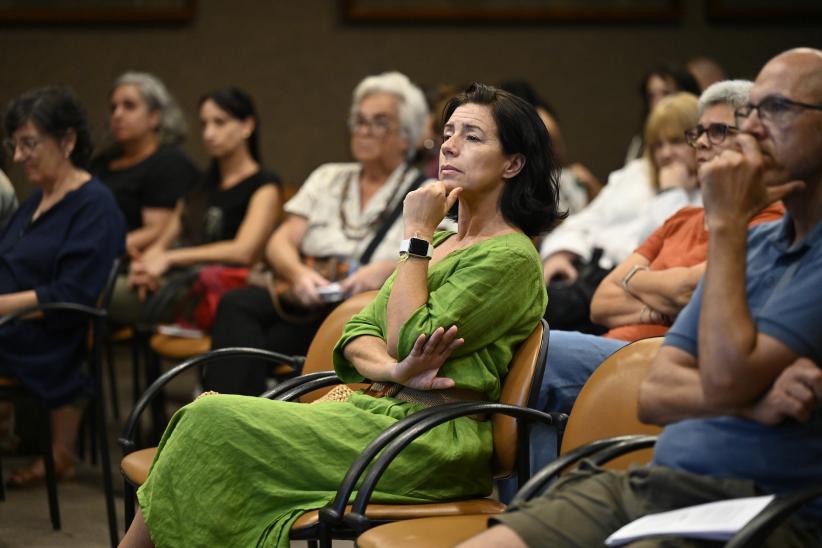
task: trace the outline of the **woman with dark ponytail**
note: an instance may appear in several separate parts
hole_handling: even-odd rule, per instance
[[[130,284],[151,290],[156,289],[162,277],[169,269],[207,263],[217,263],[250,266],[261,258],[263,248],[274,227],[280,207],[281,191],[279,176],[262,168],[258,147],[258,121],[253,101],[248,94],[236,88],[228,87],[205,94],[199,102],[203,144],[212,160],[201,184],[187,195],[158,239],[140,258],[131,263]]]

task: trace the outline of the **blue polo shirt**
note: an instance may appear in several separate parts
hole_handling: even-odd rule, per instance
[[[665,427],[656,445],[654,464],[705,475],[752,479],[764,492],[775,493],[794,490],[815,483],[822,483],[822,408],[817,408],[810,421],[803,424],[790,419],[774,428],[733,416],[683,420]],[[746,275],[748,305],[758,331],[777,339],[800,355],[811,359],[822,367],[822,221],[801,241],[791,246],[794,231],[791,219],[786,215],[782,220],[754,227],[749,231]],[[680,314],[665,339],[665,344],[679,348],[698,358],[698,326],[704,285],[700,282],[691,301]],[[822,501],[807,509],[813,516],[822,517]]]

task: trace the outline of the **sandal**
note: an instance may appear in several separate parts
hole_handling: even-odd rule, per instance
[[[32,486],[45,484],[46,479],[44,459],[38,456],[29,466],[13,471],[10,476],[7,482],[7,486],[11,488],[23,488]],[[71,455],[60,451],[54,451],[54,462],[57,481],[69,480],[74,478],[76,474],[74,459]]]

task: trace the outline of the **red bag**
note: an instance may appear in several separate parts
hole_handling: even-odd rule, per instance
[[[220,298],[229,290],[246,286],[250,268],[244,267],[231,267],[219,265],[209,265],[200,270],[191,292],[193,298],[199,298],[199,302],[193,312],[193,320],[197,327],[206,332],[210,332],[214,322]]]

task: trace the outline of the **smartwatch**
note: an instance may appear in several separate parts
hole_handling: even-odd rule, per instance
[[[411,237],[410,239],[402,240],[399,253],[401,257],[406,255],[412,257],[427,259],[431,259],[433,256],[433,247],[430,242],[416,237]]]

